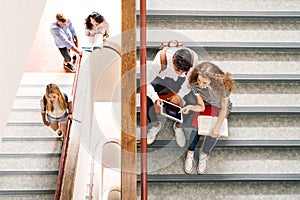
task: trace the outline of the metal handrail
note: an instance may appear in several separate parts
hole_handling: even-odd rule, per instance
[[[148,196],[148,188],[147,181],[148,183],[147,164],[147,113],[146,86],[146,64],[147,58],[146,60],[147,55],[146,50],[147,45],[146,40],[146,0],[141,0],[140,3],[140,27],[141,31],[140,32],[140,67],[140,91],[141,113],[141,117],[140,122],[141,126],[141,200],[147,200]]]
[[[92,159],[90,174],[90,179],[89,194],[89,200],[93,200],[93,187],[94,183],[93,185],[94,177],[94,162]]]
[[[59,200],[60,199],[62,186],[63,178],[65,167],[67,153],[69,142],[70,131],[72,123],[72,120],[68,119],[67,124],[67,129],[63,143],[62,150],[59,167],[58,177],[56,186],[55,199],[55,200]],[[73,104],[74,105],[76,91],[77,85],[78,76],[80,69],[81,57],[80,55],[78,60],[77,60],[75,65],[77,69],[75,74],[72,88]]]

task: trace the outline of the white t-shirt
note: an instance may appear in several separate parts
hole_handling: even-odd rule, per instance
[[[42,97],[40,101],[41,112],[44,113],[48,114],[50,116],[55,118],[59,118],[63,116],[67,110],[68,109],[64,110],[61,110],[61,108],[59,106],[58,100],[55,101],[53,105],[54,107],[53,112],[45,111],[45,107],[43,97]],[[68,103],[72,101],[72,97],[68,96]]]
[[[154,88],[151,83],[156,77],[159,77],[163,79],[167,77],[171,78],[175,81],[180,77],[176,72],[173,67],[172,58],[175,53],[179,48],[170,48],[166,51],[167,65],[167,66],[165,70],[161,71],[161,64],[160,55],[162,51],[161,49],[156,55],[155,58],[151,64],[147,68],[147,96],[152,99],[154,103],[159,97],[157,93],[155,92]],[[187,94],[190,92],[189,84],[188,83],[188,78],[186,78],[180,89],[178,93],[178,95],[182,98]],[[194,59],[193,66],[186,75],[184,72],[181,76],[182,77],[188,77],[193,69],[194,67],[198,65],[198,55],[193,51],[194,56],[193,54]]]

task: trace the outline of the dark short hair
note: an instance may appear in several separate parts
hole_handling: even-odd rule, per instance
[[[57,21],[64,22],[62,23],[66,22],[66,19],[63,13],[57,13],[56,17]]]
[[[173,63],[177,68],[186,72],[188,72],[193,65],[192,56],[191,52],[187,49],[186,48],[182,48],[182,49],[177,50],[173,56],[174,61],[173,62]]]

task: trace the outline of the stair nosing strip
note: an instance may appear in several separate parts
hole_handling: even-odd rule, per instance
[[[41,122],[7,122],[6,126],[46,126]]]
[[[235,147],[242,148],[250,148],[248,147],[257,148],[278,148],[276,147],[285,148],[299,148],[300,146],[300,140],[233,140],[221,139],[216,143],[215,148],[231,148]],[[147,146],[147,148],[180,148],[176,143],[174,139],[170,140],[157,140],[152,144]],[[140,144],[138,144],[138,148],[140,148]]]
[[[47,84],[45,83],[46,84],[36,83],[20,83],[20,86],[18,87],[42,87],[42,88],[46,87]],[[61,87],[72,87],[72,84],[69,84],[63,83],[58,85]]]
[[[234,182],[239,181],[237,182],[264,181],[300,181],[300,174],[205,174],[201,175],[179,174],[148,174],[148,182],[203,182]],[[140,175],[138,175],[138,183],[141,180]]]
[[[183,45],[184,43],[186,47],[194,48],[215,49],[223,49],[227,50],[232,49],[299,49],[300,47],[300,42],[196,42],[182,41]],[[153,41],[151,42],[147,42],[146,47],[147,45],[147,49],[159,49],[159,41]],[[138,50],[140,47],[140,41],[137,41],[136,45]]]
[[[3,136],[2,139],[2,141],[60,141],[60,137],[56,136],[52,136],[46,137],[45,136],[41,137],[35,137],[37,136],[30,137],[26,136],[28,137],[22,137],[18,136],[12,137],[7,137]]]
[[[300,13],[296,11],[209,11],[187,10],[147,10],[147,18],[152,18],[166,16],[171,18],[178,17],[216,17],[223,18],[227,17],[254,18],[298,18],[300,17]],[[136,10],[136,16],[140,18],[140,10]]]
[[[61,153],[0,153],[0,157],[60,157],[61,155]]]
[[[57,190],[51,190],[47,189],[43,190],[38,190],[32,189],[34,190],[0,190],[0,195],[23,195],[27,194],[25,195],[38,194],[55,194],[55,191]]]
[[[58,170],[44,171],[33,171],[25,170],[23,171],[20,170],[16,171],[0,171],[0,176],[3,175],[58,175]]]

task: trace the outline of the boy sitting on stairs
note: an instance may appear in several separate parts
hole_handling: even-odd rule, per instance
[[[185,96],[190,92],[186,78],[190,69],[198,64],[198,58],[197,54],[193,51],[187,48],[175,46],[173,47],[168,47],[161,50],[157,53],[155,58],[151,65],[147,69],[147,108],[148,120],[151,126],[147,133],[147,143],[148,145],[153,143],[156,137],[162,126],[156,115],[156,106],[162,106],[162,99],[167,100],[174,104],[181,105],[184,96]],[[180,123],[174,122],[173,129],[175,133],[175,138],[178,146],[185,147],[186,139]],[[189,94],[193,95],[192,93]]]

